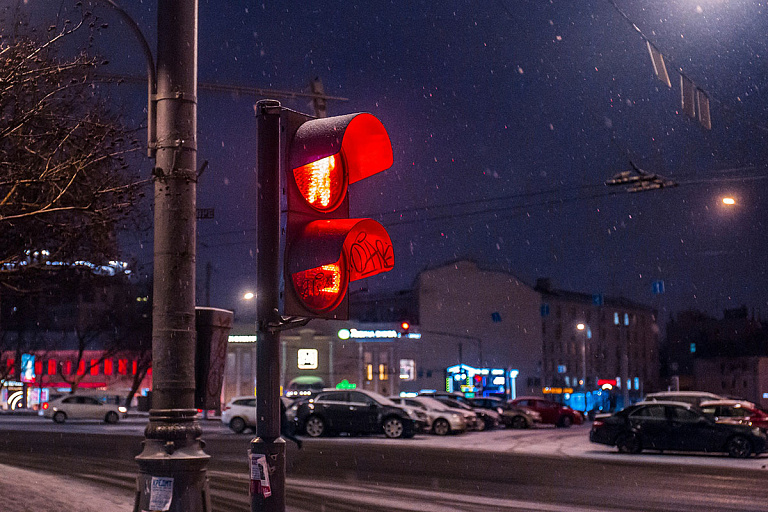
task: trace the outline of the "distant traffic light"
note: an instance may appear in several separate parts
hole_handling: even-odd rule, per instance
[[[410,328],[410,326],[409,322],[405,321],[404,320],[401,324],[401,334],[407,334]]]
[[[392,242],[384,227],[370,219],[350,219],[348,186],[391,167],[393,156],[390,139],[382,123],[374,115],[363,113],[318,119],[288,110],[283,110],[284,141],[281,213],[281,223],[284,235],[284,289],[283,314],[290,316],[335,319],[348,319],[348,286],[350,282],[391,270],[395,264]]]

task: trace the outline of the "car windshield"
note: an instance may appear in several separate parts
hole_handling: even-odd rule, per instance
[[[768,512],[768,488],[754,469],[768,464],[768,418],[722,404],[697,408],[702,401],[744,401],[768,408],[768,0],[494,0],[490,1],[0,0],[0,469],[4,510],[107,510],[245,510],[255,508],[495,510],[735,509]],[[413,399],[437,414],[401,409]],[[70,475],[86,486],[68,493]]]

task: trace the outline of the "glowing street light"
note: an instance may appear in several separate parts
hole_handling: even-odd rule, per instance
[[[724,205],[728,205],[731,206],[736,204],[736,200],[732,197],[724,197],[722,198],[722,202]]]
[[[255,298],[255,294],[253,292],[247,291],[249,292],[244,293],[243,298],[244,300],[248,300],[249,301]]]

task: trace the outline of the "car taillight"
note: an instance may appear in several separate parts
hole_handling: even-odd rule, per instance
[[[228,405],[227,405],[223,408],[223,412],[224,411],[230,410],[230,406]]]
[[[42,408],[43,410],[47,410],[49,408],[49,404],[50,403],[46,402],[42,404]]]
[[[604,425],[604,421],[600,420],[594,420],[592,427],[593,428],[599,427]]]

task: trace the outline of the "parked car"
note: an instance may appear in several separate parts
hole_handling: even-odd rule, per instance
[[[509,428],[521,429],[524,428],[531,428],[537,423],[541,421],[541,415],[537,412],[522,406],[513,406],[499,397],[474,397],[466,399],[471,405],[485,408],[495,410],[500,414],[500,423]]]
[[[432,421],[427,412],[420,404],[407,403],[398,399],[400,397],[387,397],[399,407],[405,410],[414,421],[416,432],[430,432],[432,425]]]
[[[768,429],[768,413],[762,410],[755,404],[747,401],[735,400],[713,400],[702,402],[699,406],[704,414],[714,417],[716,421],[725,420],[736,420],[756,426],[764,429]]]
[[[106,423],[113,424],[119,421],[120,415],[126,413],[126,408],[113,403],[108,403],[99,399],[98,397],[75,393],[59,397],[43,404],[43,413],[44,417],[50,418],[57,423],[63,423],[69,419],[96,419],[105,421]]]
[[[475,413],[477,420],[470,425],[470,429],[478,431],[482,431],[494,428],[498,426],[500,422],[500,415],[495,410],[474,406],[462,395],[457,393],[439,392],[424,393],[423,396],[431,397],[450,407],[463,409],[471,411]]]
[[[402,397],[397,396],[389,398],[399,405],[406,405],[418,408],[426,412],[429,419],[429,427],[428,431],[437,435],[447,435],[453,433],[464,433],[467,429],[467,422],[464,414],[466,411],[462,409],[453,409],[448,407],[442,403],[429,397],[420,396],[414,397]]]
[[[639,453],[643,450],[718,452],[726,452],[729,456],[742,458],[765,451],[767,439],[765,431],[753,426],[736,422],[716,422],[713,418],[703,414],[697,406],[683,402],[661,401],[649,401],[636,404],[611,415],[600,415],[594,420],[590,433],[591,442],[617,447],[620,453]]]
[[[710,392],[694,391],[664,391],[662,392],[651,393],[645,396],[644,401],[670,401],[683,402],[697,405],[704,401],[719,400],[723,399],[724,397]]]
[[[250,428],[255,430],[257,420],[256,415],[256,399],[254,395],[248,396],[237,396],[233,398],[223,407],[221,415],[221,421],[237,434],[241,433]]]
[[[530,396],[528,397],[519,397],[509,402],[511,406],[520,407],[524,407],[539,413],[541,424],[550,424],[558,427],[567,428],[574,424],[578,425],[583,423],[584,419],[583,415],[579,412],[565,405],[543,398]]]
[[[329,390],[319,393],[315,398],[296,403],[296,409],[290,413],[295,419],[297,432],[302,432],[311,437],[340,433],[359,434],[371,434],[382,433],[389,438],[402,438],[413,437],[416,431],[416,419],[407,411],[380,394],[365,390]]]

